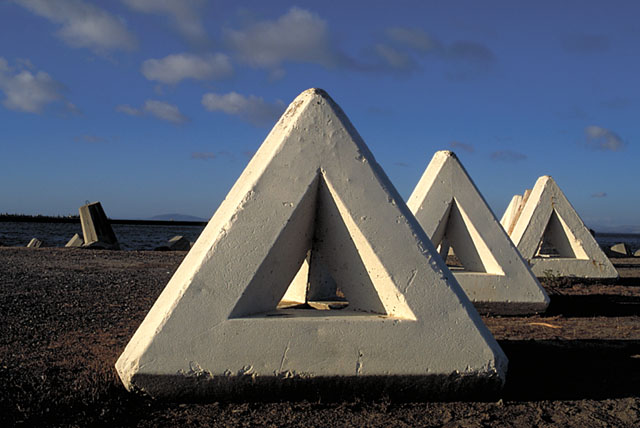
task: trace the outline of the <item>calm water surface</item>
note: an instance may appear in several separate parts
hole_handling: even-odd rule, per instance
[[[63,247],[70,238],[77,232],[82,237],[81,224],[63,223],[5,222],[0,222],[0,242],[6,246],[26,246],[33,236],[45,242],[45,246],[54,247]],[[125,250],[150,250],[166,244],[168,240],[177,235],[182,235],[192,242],[196,240],[205,226],[126,225],[116,224],[112,226],[120,244],[121,248]],[[633,251],[640,249],[640,234],[596,233],[596,239],[601,246],[609,246],[623,241]]]

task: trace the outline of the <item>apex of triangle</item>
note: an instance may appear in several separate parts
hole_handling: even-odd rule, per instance
[[[441,150],[436,152],[435,156],[440,157],[458,159],[456,154],[452,151],[448,150]]]

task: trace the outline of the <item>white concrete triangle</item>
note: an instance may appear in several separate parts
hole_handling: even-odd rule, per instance
[[[556,183],[550,176],[543,176],[538,179],[519,216],[516,220],[511,237],[523,256],[532,266],[533,272],[539,277],[550,274],[560,276],[570,276],[584,278],[617,278],[618,274],[613,266]],[[539,252],[541,244],[549,243],[555,250],[556,256],[546,256]]]
[[[473,390],[499,388],[504,381],[507,359],[430,242],[346,116],[324,91],[314,89],[303,92],[288,108],[237,181],[144,320],[115,365],[126,387],[144,390],[152,395],[177,398],[183,395],[214,398],[230,394],[272,391],[306,385],[341,389],[366,385],[366,391],[395,386],[411,393],[423,393],[433,398],[455,397]],[[350,303],[344,310],[278,309],[278,305],[309,252],[315,248]]]
[[[407,204],[427,234],[436,246],[443,241],[451,245],[465,270],[452,268],[453,273],[469,298],[479,310],[500,314],[523,314],[544,311],[550,302],[548,296],[499,223],[454,153],[447,151],[440,151],[435,154],[409,199]]]

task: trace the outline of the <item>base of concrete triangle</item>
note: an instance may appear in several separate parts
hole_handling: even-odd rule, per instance
[[[259,377],[252,375],[250,368],[246,372],[215,377],[194,366],[192,372],[173,376],[141,374],[136,374],[131,382],[156,399],[167,401],[192,402],[232,401],[236,400],[265,402],[286,400],[297,401],[301,400],[331,402],[359,399],[379,399],[383,397],[398,401],[451,401],[455,400],[494,401],[499,398],[503,385],[503,379],[499,376],[452,373],[448,375],[406,376],[364,376],[308,377],[289,372],[274,377]]]

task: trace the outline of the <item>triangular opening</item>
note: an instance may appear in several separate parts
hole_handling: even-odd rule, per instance
[[[479,233],[466,213],[455,199],[453,198],[445,215],[433,237],[433,242],[441,256],[452,271],[487,273],[497,275],[504,275],[503,271]]]
[[[390,287],[396,288],[382,275],[374,275],[379,268],[375,257],[369,257],[366,265],[364,261],[367,252],[366,241],[357,238],[361,233],[323,175],[319,174],[297,207],[256,274],[231,313],[230,318],[273,316],[341,316],[371,314],[375,316],[388,316],[413,318],[413,314],[406,304],[398,304],[398,296]],[[291,244],[293,238],[298,244],[293,248]],[[394,299],[392,311],[390,301]]]
[[[557,258],[588,259],[588,256],[580,243],[570,229],[554,209],[551,214],[548,222],[538,246],[534,258]]]

